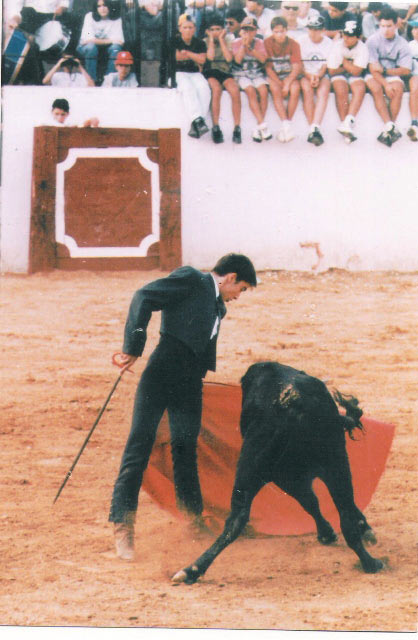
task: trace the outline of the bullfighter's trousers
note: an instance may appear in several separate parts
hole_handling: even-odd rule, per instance
[[[203,506],[197,466],[197,441],[201,424],[202,402],[202,367],[195,355],[184,344],[169,336],[162,336],[158,345],[152,354],[139,382],[135,398],[131,429],[122,458],[119,473],[114,487],[109,516],[109,522],[125,522],[128,512],[136,511],[138,504],[138,498],[144,472],[147,467],[159,423],[166,408],[169,419],[175,488],[178,506],[196,515],[202,514]]]

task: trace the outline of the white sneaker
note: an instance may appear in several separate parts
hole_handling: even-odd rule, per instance
[[[291,127],[289,126],[284,128],[284,140],[285,142],[289,142],[295,138],[293,137],[295,137]]]
[[[277,139],[282,143],[284,143],[286,142],[285,135],[285,131],[282,127],[282,129],[280,129],[277,135]]]
[[[253,141],[261,143],[262,141],[262,135],[260,130],[257,126],[253,131],[252,136]]]
[[[259,133],[260,133],[263,140],[269,140],[273,138],[271,131],[270,131],[265,123],[262,123],[259,127]]]
[[[343,121],[339,126],[337,129],[338,132],[342,134],[347,142],[351,142],[356,140],[357,139],[353,131],[352,126],[349,122],[345,121]]]

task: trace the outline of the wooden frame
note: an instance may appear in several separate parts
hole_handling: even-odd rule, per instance
[[[44,126],[35,127],[32,184],[31,220],[29,257],[29,272],[50,270],[55,268],[72,269],[116,270],[135,269],[155,269],[170,270],[182,264],[181,241],[181,188],[180,130],[176,129],[151,130],[63,127]],[[148,156],[159,168],[160,209],[159,214],[159,241],[150,246],[145,257],[71,257],[66,247],[56,241],[55,215],[57,192],[57,165],[65,160],[70,149],[100,149],[114,147],[145,148]]]

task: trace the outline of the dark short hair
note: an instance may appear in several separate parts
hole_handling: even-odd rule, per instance
[[[280,16],[277,16],[273,18],[271,22],[271,30],[272,30],[277,26],[282,26],[286,29],[288,28],[288,24],[286,19],[285,18]]]
[[[380,2],[369,2],[367,7],[367,11],[371,12],[375,12],[380,11],[383,9],[384,5],[384,3]]]
[[[226,12],[226,18],[231,18],[235,20],[240,23],[244,20],[247,15],[243,9],[239,8],[235,9],[231,9]]]
[[[398,14],[393,8],[389,7],[385,7],[382,11],[379,20],[392,20],[396,25],[398,18]]]
[[[229,273],[236,273],[236,282],[243,281],[247,283],[252,287],[256,287],[257,283],[257,279],[254,266],[251,261],[246,255],[231,253],[220,258],[213,269],[216,274],[223,276]]]
[[[218,26],[223,27],[224,25],[224,20],[222,16],[216,13],[210,17],[207,21],[207,28],[209,28],[213,26]]]
[[[69,102],[65,99],[55,99],[52,105],[52,110],[56,108],[60,109],[66,112],[67,113],[69,113],[70,108],[69,106]]]
[[[348,2],[329,2],[329,5],[339,10],[344,11],[346,10],[349,4]]]

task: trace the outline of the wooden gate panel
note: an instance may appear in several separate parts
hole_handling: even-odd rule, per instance
[[[79,247],[86,246],[95,247],[138,246],[141,240],[152,232],[151,189],[150,173],[134,158],[79,158],[73,167],[66,172],[64,188],[66,233],[74,239]]]
[[[155,131],[131,129],[94,129],[62,127],[36,127],[34,137],[31,231],[29,262],[29,272],[56,268],[73,269],[156,269],[170,270],[182,264],[181,248],[180,131],[175,128]]]

